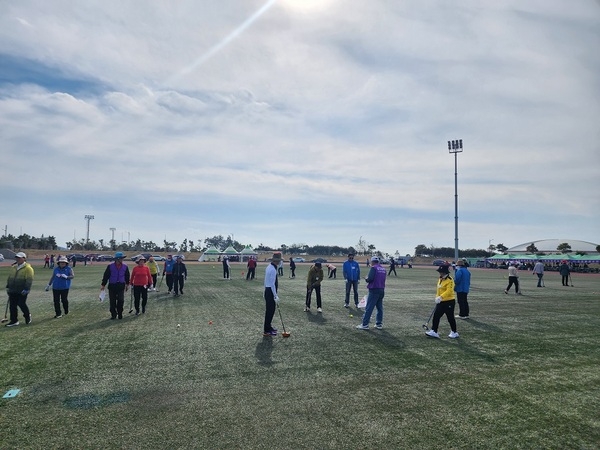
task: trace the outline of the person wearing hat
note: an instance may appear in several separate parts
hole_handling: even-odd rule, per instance
[[[506,295],[512,286],[514,284],[516,293],[520,295],[519,282],[518,269],[515,263],[511,261],[508,265],[508,285],[504,292]]]
[[[71,284],[71,281],[74,277],[74,273],[71,267],[69,267],[68,259],[64,256],[60,256],[57,261],[57,264],[45,290],[48,291],[52,287],[55,314],[55,318],[62,318],[61,303],[66,316],[69,312],[69,308],[68,295]]]
[[[164,261],[163,274],[161,275],[166,276],[165,280],[166,282],[168,291],[167,294],[171,294],[173,287],[173,277],[172,270],[175,263],[173,257],[170,253]]]
[[[148,288],[153,288],[153,282],[150,270],[146,264],[146,260],[144,256],[140,256],[136,261],[136,266],[131,270],[130,285],[133,290],[135,313],[136,316],[140,314],[140,297],[141,299],[141,303],[142,313],[145,313],[148,295]]]
[[[15,256],[16,263],[11,266],[6,286],[10,311],[10,320],[6,327],[19,326],[18,317],[18,309],[21,309],[25,319],[26,324],[31,323],[31,316],[30,311],[26,303],[28,295],[30,291],[34,276],[34,271],[31,265],[26,262],[26,254],[22,252],[18,252]]]
[[[385,283],[387,275],[386,270],[380,263],[379,257],[375,256],[371,258],[371,267],[368,275],[366,279],[368,292],[369,291],[365,308],[365,312],[363,316],[362,323],[355,328],[365,330],[369,330],[369,324],[372,313],[375,308],[377,309],[376,320],[376,329],[383,329],[383,300],[385,292]]]
[[[322,311],[321,285],[324,275],[322,267],[322,263],[316,262],[309,270],[307,277],[307,289],[305,305],[304,311],[309,312],[310,310],[312,293],[314,289],[316,294],[317,312],[321,313]]]
[[[345,289],[345,300],[344,307],[347,308],[349,307],[350,292],[353,288],[355,306],[358,308],[359,301],[358,290],[358,286],[360,278],[360,267],[359,263],[355,261],[354,257],[355,257],[354,253],[349,253],[347,261],[344,262],[343,267],[343,275],[346,284]]]
[[[184,280],[188,279],[187,278],[187,269],[185,265],[181,256],[175,256],[175,263],[172,268],[173,284],[174,296],[176,297],[183,294]]]
[[[104,291],[108,282],[109,301],[110,305],[111,320],[117,319],[122,319],[125,292],[129,290],[130,276],[129,268],[123,261],[125,255],[120,251],[115,253],[114,258],[114,262],[108,265],[104,273],[101,285],[101,291]]]
[[[147,263],[147,267],[149,268],[152,279],[152,289],[149,289],[156,291],[157,281],[159,270],[158,264],[156,262],[153,256],[149,256]]]
[[[464,260],[458,260],[456,264],[457,269],[455,273],[454,280],[455,285],[454,289],[456,293],[459,309],[459,313],[457,317],[460,319],[469,319],[469,306],[467,298],[470,288],[470,284],[471,274],[467,268]]]
[[[432,328],[425,333],[428,337],[439,338],[438,329],[440,320],[443,315],[447,315],[446,316],[451,328],[451,333],[447,336],[453,340],[459,337],[457,330],[455,317],[454,316],[455,302],[454,280],[450,277],[448,264],[444,264],[438,267],[439,278],[437,283],[437,287],[435,300],[436,306],[433,315]]]
[[[276,306],[279,304],[278,289],[278,279],[277,275],[279,262],[282,260],[281,253],[278,252],[274,253],[270,263],[265,270],[264,289],[265,309],[265,313],[263,331],[263,336],[277,336],[277,330],[272,325],[272,320],[275,313]]]

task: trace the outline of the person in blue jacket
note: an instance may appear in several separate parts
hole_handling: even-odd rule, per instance
[[[359,263],[355,261],[354,257],[355,257],[354,253],[348,253],[348,259],[343,264],[343,275],[346,284],[345,289],[345,298],[344,307],[349,308],[350,294],[351,289],[353,289],[355,307],[359,308],[358,307],[359,301],[358,290],[358,286],[360,278],[360,268]]]
[[[456,270],[454,278],[455,285],[454,289],[457,295],[457,299],[459,307],[459,315],[455,317],[461,319],[469,319],[469,306],[467,298],[470,288],[470,284],[471,274],[468,270],[464,261],[459,259],[456,264]]]
[[[69,267],[67,257],[62,256],[57,259],[57,265],[54,267],[52,275],[45,290],[48,291],[52,286],[55,314],[55,318],[62,318],[61,303],[66,316],[69,312],[69,308],[68,295],[71,284],[71,281],[74,277],[74,273],[73,268]]]

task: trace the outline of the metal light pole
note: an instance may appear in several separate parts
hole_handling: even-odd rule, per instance
[[[90,221],[94,219],[95,218],[94,215],[85,215],[84,217],[87,221],[87,227],[86,242],[90,243],[89,242],[89,233]]]
[[[448,147],[449,153],[453,153],[455,157],[455,215],[455,243],[454,260],[457,261],[458,259],[458,200],[457,177],[457,154],[463,151],[462,139],[457,140],[448,141]]]

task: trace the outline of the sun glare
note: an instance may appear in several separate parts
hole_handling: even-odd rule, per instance
[[[333,5],[338,0],[280,0],[280,4],[286,8],[294,11],[301,12],[316,12],[324,10]]]

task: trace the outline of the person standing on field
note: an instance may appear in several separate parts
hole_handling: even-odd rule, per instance
[[[229,280],[230,280],[230,271],[229,258],[226,256],[224,256],[222,261],[223,269],[223,278]]]
[[[153,287],[153,279],[150,270],[146,265],[146,261],[144,256],[140,256],[136,262],[136,266],[132,269],[130,282],[134,297],[134,306],[136,311],[135,316],[140,315],[140,297],[141,299],[142,314],[145,314],[148,296],[148,289]]]
[[[115,253],[114,261],[106,267],[101,284],[101,291],[104,291],[108,282],[108,288],[111,318],[111,320],[117,319],[122,319],[124,303],[124,293],[129,290],[130,276],[129,268],[123,262],[124,254],[120,251]]]
[[[163,276],[166,275],[165,279],[167,286],[168,291],[167,294],[171,294],[173,287],[173,266],[175,262],[172,255],[169,254],[164,262],[163,271]]]
[[[440,319],[445,314],[451,328],[451,333],[447,336],[453,340],[459,337],[457,330],[455,316],[454,318],[455,300],[454,282],[449,273],[449,265],[444,264],[438,267],[437,271],[439,275],[437,286],[435,301],[436,305],[433,316],[432,329],[426,332],[427,337],[439,338],[438,330]]]
[[[537,287],[545,287],[543,284],[544,269],[544,265],[541,260],[538,260],[534,266],[532,275],[535,274],[538,276],[538,280]]]
[[[347,261],[344,262],[343,267],[343,276],[345,280],[345,300],[344,307],[347,308],[349,307],[350,292],[353,288],[355,306],[358,308],[359,301],[358,290],[358,286],[360,278],[360,267],[359,263],[354,260],[355,255],[349,252]]]
[[[365,330],[369,330],[369,324],[372,313],[375,308],[377,309],[375,327],[380,330],[383,328],[383,300],[385,292],[386,269],[380,265],[380,261],[378,257],[371,257],[371,264],[372,266],[366,279],[368,292],[369,291],[364,315],[363,316],[362,323],[356,326],[357,329]]]
[[[307,289],[305,307],[304,312],[310,312],[312,292],[315,291],[316,295],[317,308],[317,312],[322,313],[321,285],[324,275],[321,262],[316,262],[309,270],[307,278]]]
[[[559,272],[562,278],[562,286],[568,286],[569,284],[570,269],[568,265],[566,260],[563,260],[559,268]]]
[[[391,276],[392,271],[397,278],[396,268],[397,264],[393,257],[390,260],[390,266],[388,276]]]
[[[156,262],[153,256],[149,256],[147,264],[147,266],[150,271],[150,272],[152,279],[152,289],[150,290],[156,291],[157,281],[159,270],[158,264]]]
[[[515,293],[520,295],[518,269],[515,263],[509,261],[508,270],[509,282],[507,287],[504,292],[508,295],[508,292],[514,283],[515,289]]]
[[[295,262],[291,256],[289,260],[290,270],[290,278],[295,278],[296,263]]]
[[[280,261],[282,260],[281,253],[274,253],[270,263],[267,267],[265,272],[264,287],[265,313],[263,331],[263,336],[277,336],[277,330],[272,325],[272,320],[275,313],[276,306],[279,304],[278,289],[278,266]]]
[[[257,261],[251,256],[250,256],[247,263],[247,271],[246,280],[253,280],[255,277],[255,272],[257,265]]]
[[[188,279],[187,278],[187,269],[185,265],[181,256],[178,256],[174,265],[173,266],[173,282],[174,296],[183,295],[184,280]]]
[[[30,264],[26,262],[26,254],[22,252],[18,252],[15,256],[16,263],[11,266],[6,286],[10,313],[10,320],[6,327],[19,326],[18,315],[18,309],[20,309],[24,316],[26,324],[30,324],[32,319],[29,308],[26,303],[33,281],[34,275],[34,270]]]
[[[69,311],[68,293],[71,285],[71,281],[74,277],[74,273],[71,267],[68,266],[68,261],[66,257],[62,256],[58,258],[57,265],[53,270],[53,273],[45,290],[48,291],[52,287],[55,314],[55,318],[62,318],[61,302],[65,315],[68,315]]]
[[[471,274],[463,260],[458,260],[454,279],[455,285],[454,289],[456,293],[459,307],[459,313],[456,317],[460,319],[469,319],[469,306],[467,297],[470,289],[470,284]]]

